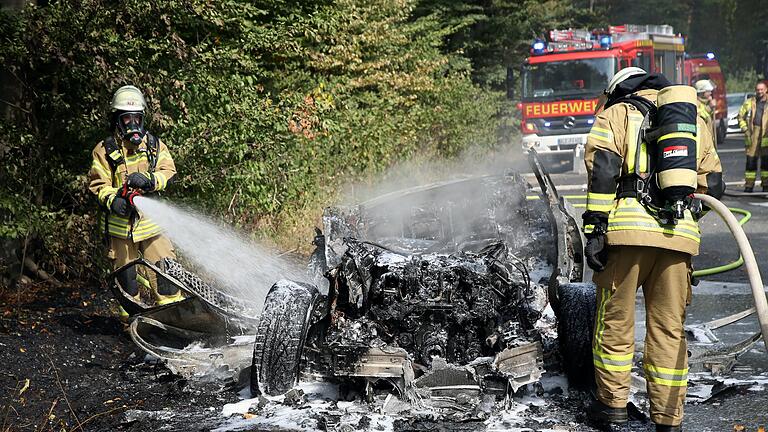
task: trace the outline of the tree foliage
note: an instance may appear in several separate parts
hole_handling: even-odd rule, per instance
[[[504,87],[507,67],[517,68],[528,54],[531,42],[538,37],[542,37],[553,28],[579,27],[590,23],[594,15],[587,10],[576,6],[573,1],[546,0],[425,0],[420,3],[420,10],[425,11],[439,10],[456,20],[462,19],[470,22],[449,36],[448,46],[463,53],[471,59],[474,80],[485,85],[500,89]]]
[[[686,37],[686,51],[693,53],[715,52],[727,73],[742,74],[749,70],[757,71],[759,75],[765,76],[768,71],[768,27],[762,24],[768,19],[768,4],[763,0],[682,0],[676,1],[654,0],[643,1],[641,8],[636,1],[624,0],[578,0],[574,2],[577,7],[588,8],[590,4],[601,25],[630,23],[645,24],[668,24]]]
[[[452,158],[471,147],[492,148],[504,140],[498,129],[509,104],[498,89],[504,68],[521,60],[532,35],[573,20],[574,11],[565,0],[530,1],[342,0],[257,0],[252,2],[199,0],[69,0],[16,11],[0,10],[0,55],[3,92],[0,128],[0,218],[0,238],[30,239],[29,250],[50,271],[64,277],[92,277],[99,251],[98,209],[86,186],[91,149],[108,134],[107,114],[111,94],[121,85],[134,84],[144,91],[149,105],[148,128],[168,144],[180,171],[168,193],[170,199],[186,202],[253,232],[298,234],[287,247],[308,241],[313,220],[291,225],[298,215],[317,215],[342,184],[380,173],[398,161],[413,157]]]

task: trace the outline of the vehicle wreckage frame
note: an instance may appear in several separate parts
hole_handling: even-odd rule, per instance
[[[504,397],[539,379],[544,369],[564,370],[572,386],[588,387],[593,381],[591,338],[595,306],[594,285],[584,282],[583,239],[572,208],[558,193],[533,151],[528,158],[539,185],[537,192],[518,174],[466,178],[399,191],[354,206],[326,208],[321,232],[318,228],[309,265],[313,283],[279,280],[270,289],[263,306],[232,296],[173,261],[165,260],[159,267],[139,259],[111,273],[113,291],[122,306],[131,314],[130,335],[140,348],[164,361],[174,373],[207,378],[233,378],[250,383],[252,394],[278,395],[290,390],[301,379],[338,381],[365,394],[370,402],[376,394],[391,392],[408,403],[428,401],[436,407],[453,407],[489,396]],[[130,268],[165,279],[186,292],[186,300],[157,308],[131,298],[121,288],[116,275]],[[692,363],[724,365],[745,349],[741,346],[698,353]]]

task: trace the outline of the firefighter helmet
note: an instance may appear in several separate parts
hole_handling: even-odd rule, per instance
[[[114,111],[139,112],[143,113],[146,107],[146,103],[143,95],[139,89],[131,85],[127,85],[119,88],[114,94],[111,104],[111,110]]]
[[[113,96],[111,104],[112,118],[113,123],[124,139],[137,146],[141,143],[146,133],[143,120],[146,102],[140,90],[134,86],[130,85],[126,85],[118,89]]]
[[[646,71],[638,67],[628,67],[623,69],[622,69],[613,76],[609,82],[606,88],[605,92],[608,96],[613,92],[620,83],[624,81],[633,76],[642,75],[648,74]]]
[[[699,94],[709,91],[713,91],[715,87],[711,81],[707,79],[703,79],[695,82],[694,86],[698,95]]]

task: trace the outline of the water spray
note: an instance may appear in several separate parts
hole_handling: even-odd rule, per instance
[[[303,269],[279,257],[272,251],[247,239],[241,234],[228,227],[217,224],[208,218],[194,211],[177,207],[163,201],[136,195],[133,199],[134,204],[139,211],[161,227],[166,235],[183,257],[192,263],[221,290],[233,296],[262,305],[267,293],[274,282],[281,279],[290,279],[300,281],[307,281],[308,277]]]

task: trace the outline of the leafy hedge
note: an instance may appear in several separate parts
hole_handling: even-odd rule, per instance
[[[419,9],[416,0],[258,0],[253,2],[198,0],[121,0],[68,0],[14,12],[0,12],[0,59],[5,66],[3,107],[6,121],[0,122],[0,156],[3,167],[0,200],[1,238],[38,239],[28,251],[60,277],[93,277],[94,259],[100,255],[96,204],[87,191],[85,178],[93,146],[106,135],[106,112],[112,92],[123,84],[136,84],[146,93],[151,113],[149,128],[169,145],[179,169],[176,183],[170,187],[169,198],[192,204],[251,231],[279,238],[285,248],[307,243],[313,217],[343,183],[380,173],[397,161],[414,157],[454,157],[470,146],[495,147],[500,141],[498,126],[506,103],[501,92],[484,89],[471,81],[472,65],[459,46],[445,42],[482,20],[477,14],[463,16],[445,8]]]

